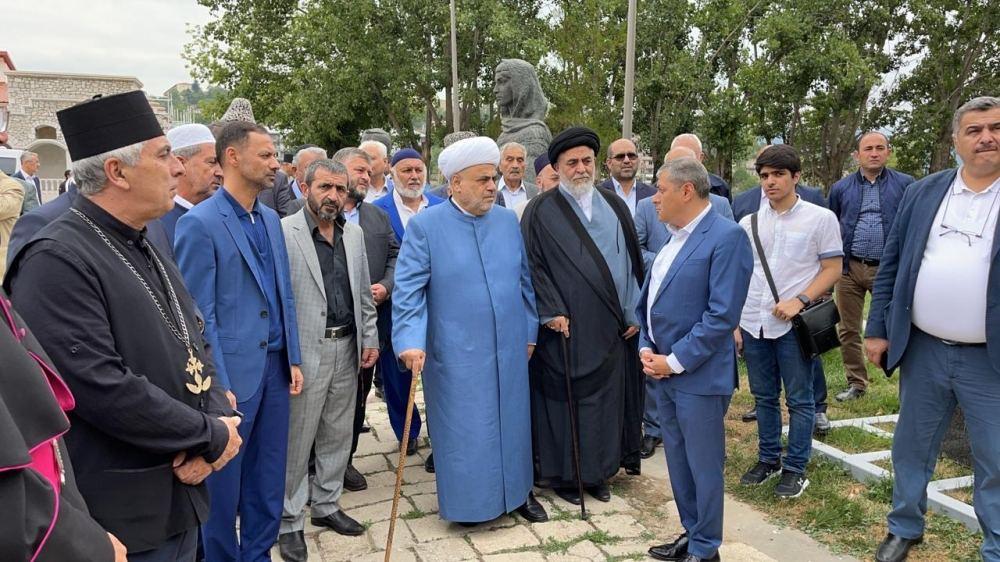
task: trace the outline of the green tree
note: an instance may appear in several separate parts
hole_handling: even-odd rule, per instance
[[[935,172],[953,165],[951,117],[961,104],[978,95],[996,95],[1000,89],[1000,39],[996,32],[1000,17],[995,3],[987,0],[909,0],[910,22],[905,28],[895,51],[896,57],[913,62],[913,69],[890,85],[886,95],[879,105],[880,113],[877,120],[896,131],[893,141],[900,168],[917,176]]]

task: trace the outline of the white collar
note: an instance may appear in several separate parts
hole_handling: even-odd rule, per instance
[[[790,214],[794,212],[798,208],[799,208],[803,201],[801,197],[796,192],[796,200],[792,207],[787,210],[783,212],[779,212],[774,209],[771,204],[769,199],[767,200],[767,204],[762,206],[765,208],[772,214],[778,216],[782,216]]]
[[[188,201],[179,195],[174,195],[174,202],[184,208],[189,210],[193,208],[194,204]]]
[[[952,186],[951,193],[954,195],[959,195],[965,190],[975,194],[975,192],[968,187],[962,176],[962,170],[965,168],[959,168],[956,174],[955,180]],[[1000,189],[1000,178],[997,178],[991,185],[979,193],[988,193],[996,188]]]
[[[404,207],[408,209],[410,207],[406,205],[398,191],[394,189],[392,193],[395,202],[397,206]],[[417,210],[424,208],[428,206],[428,200],[425,195],[421,194],[421,202]]]
[[[514,190],[510,189],[508,185],[506,184],[505,180],[502,176],[500,180],[500,185],[499,189],[502,190],[506,189],[510,193],[524,192],[526,191],[525,187],[525,183],[523,178],[520,185],[518,189]]]

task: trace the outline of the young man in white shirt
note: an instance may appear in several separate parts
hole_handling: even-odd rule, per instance
[[[738,348],[742,347],[748,368],[750,388],[757,405],[760,461],[741,478],[744,485],[758,485],[781,473],[781,479],[774,492],[781,498],[797,498],[809,484],[804,472],[811,453],[811,439],[815,409],[810,361],[803,358],[790,320],[814,300],[829,292],[840,276],[843,252],[839,226],[835,215],[829,210],[802,200],[794,190],[801,174],[801,162],[795,150],[787,145],[774,145],[758,155],[755,166],[768,202],[758,213],[744,217],[740,222],[753,244],[751,221],[757,215],[760,241],[778,293],[777,304],[771,291],[756,246],[754,250],[754,272],[736,336]],[[787,452],[782,463],[780,396],[784,386],[790,421]]]

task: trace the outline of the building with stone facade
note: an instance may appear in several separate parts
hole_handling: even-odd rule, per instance
[[[38,154],[41,165],[38,176],[42,180],[43,198],[47,200],[54,195],[65,171],[71,166],[64,139],[56,117],[56,112],[99,94],[108,95],[141,89],[143,85],[136,77],[29,71],[17,70],[7,52],[0,50],[0,115],[6,110],[6,144],[11,148],[31,151]],[[165,108],[154,106],[163,126],[168,127],[168,119]],[[3,135],[3,119],[0,119],[0,135]]]

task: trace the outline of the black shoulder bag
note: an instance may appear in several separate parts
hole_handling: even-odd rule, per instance
[[[807,362],[824,353],[841,345],[837,332],[837,324],[840,319],[838,310],[833,299],[827,297],[823,297],[812,302],[791,319],[793,329],[803,357]],[[779,303],[779,296],[760,240],[758,228],[758,214],[754,213],[751,217],[751,228],[754,242],[763,270],[773,296],[775,303]]]

